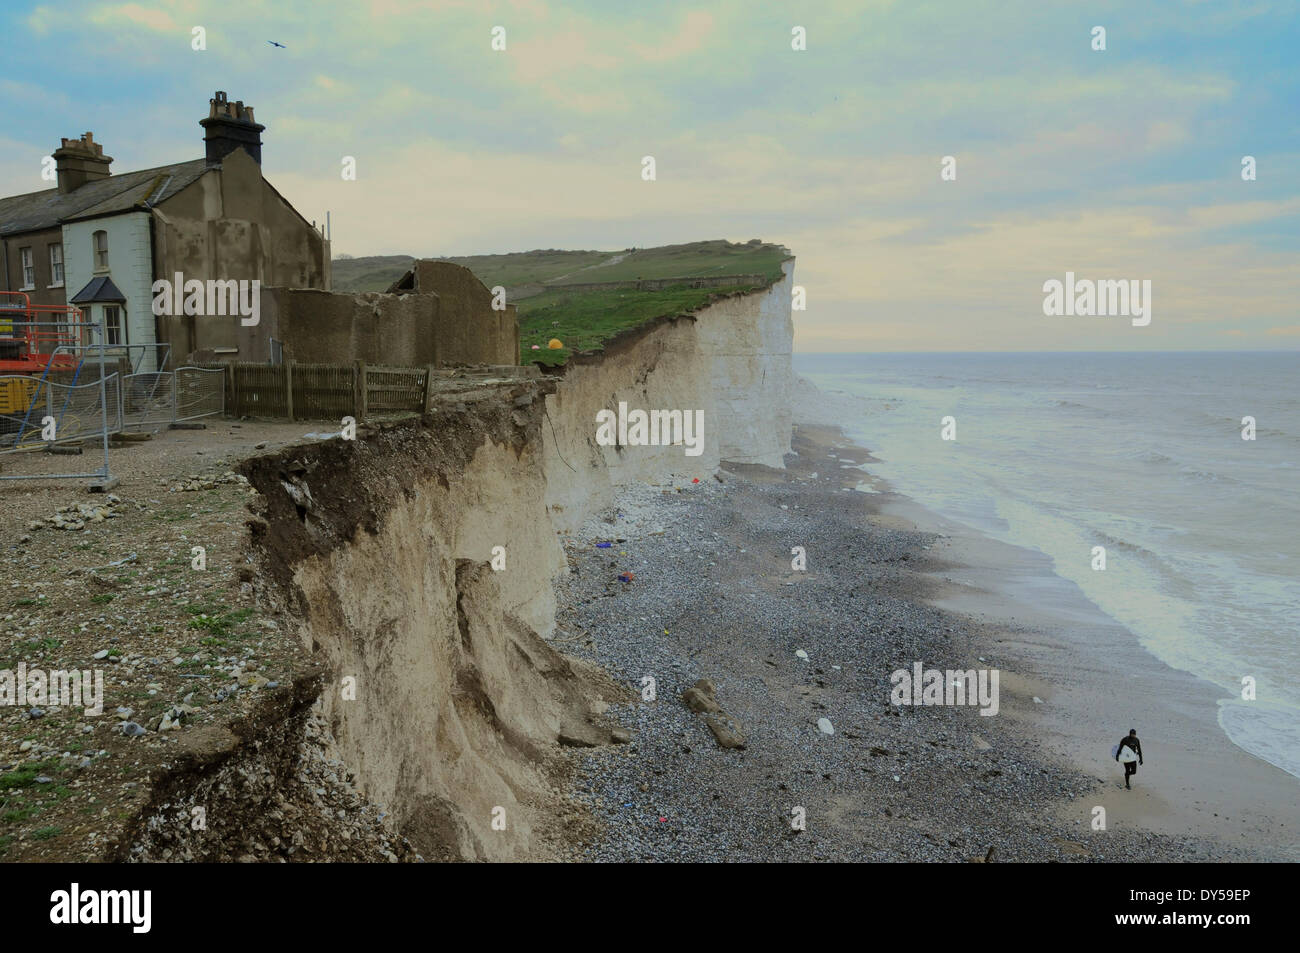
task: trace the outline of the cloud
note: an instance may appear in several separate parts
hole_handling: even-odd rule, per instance
[[[93,22],[103,25],[117,25],[123,20],[156,32],[173,32],[179,29],[172,16],[162,9],[145,7],[137,3],[119,4],[100,8],[92,14],[91,18]]]

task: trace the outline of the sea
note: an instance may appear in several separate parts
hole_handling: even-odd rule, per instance
[[[838,424],[882,462],[867,467],[893,488],[940,514],[1000,540],[1041,551],[1052,559],[1056,573],[1076,583],[1097,607],[1130,630],[1161,661],[1222,686],[1231,697],[1220,702],[1218,723],[1236,745],[1300,778],[1300,351],[1254,352],[795,354],[794,370],[822,390]],[[955,440],[941,439],[944,417],[954,418]],[[1241,699],[1246,677],[1254,678],[1255,701]],[[1094,569],[1094,546],[1105,548],[1105,570]],[[1242,439],[1247,417],[1254,419],[1254,440]]]

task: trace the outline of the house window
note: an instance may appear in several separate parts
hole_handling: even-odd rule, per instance
[[[49,251],[51,282],[50,287],[58,287],[64,285],[64,278],[62,248],[61,242],[48,245]]]
[[[35,288],[35,279],[34,262],[32,248],[28,247],[20,249],[21,268],[22,280],[22,289],[26,290]]]
[[[106,231],[101,230],[95,232],[93,236],[94,258],[94,265],[95,271],[107,271],[109,267],[108,260],[108,243]]]
[[[126,342],[121,317],[121,309],[115,305],[105,305],[103,309],[105,345],[110,347],[123,346]]]

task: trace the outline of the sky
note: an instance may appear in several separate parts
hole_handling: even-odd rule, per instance
[[[4,5],[0,17],[6,55],[0,73],[0,195],[40,190],[40,161],[67,138],[91,129],[120,173],[202,156],[202,120],[215,89],[253,106],[263,132],[263,174],[309,221],[331,216],[334,254],[442,256],[560,248],[616,250],[715,238],[772,240],[790,247],[808,308],[794,315],[798,351],[1298,349],[1300,338],[1300,8],[1280,0],[1093,2],[944,0],[672,3],[434,2],[60,2]],[[1045,281],[1077,278],[1152,281],[1151,322],[1138,328],[1125,316],[1044,315]],[[1255,157],[1256,179],[1242,180],[1242,157]],[[943,157],[955,157],[956,179],[941,179]],[[655,180],[641,177],[645,155],[655,157]],[[505,50],[493,50],[493,27],[504,27]],[[343,179],[344,156],[355,159],[356,180]],[[807,49],[794,50],[794,28],[803,27]],[[1094,49],[1097,26],[1105,28],[1105,50]]]

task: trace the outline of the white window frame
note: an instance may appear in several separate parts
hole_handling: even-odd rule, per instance
[[[106,230],[101,229],[94,232],[92,236],[93,269],[96,274],[109,272],[109,259],[108,234]],[[103,235],[103,247],[101,251],[99,239]]]
[[[32,247],[19,248],[22,285],[20,291],[35,290],[35,272],[33,251]]]
[[[102,306],[104,342],[105,347],[121,347],[127,344],[125,317],[125,310],[122,306],[115,304],[107,304]],[[115,322],[110,320],[110,311],[117,313]],[[119,340],[114,340],[115,336]]]
[[[48,288],[64,287],[64,266],[61,241],[49,244],[48,249],[50,261],[50,270],[51,282]]]

